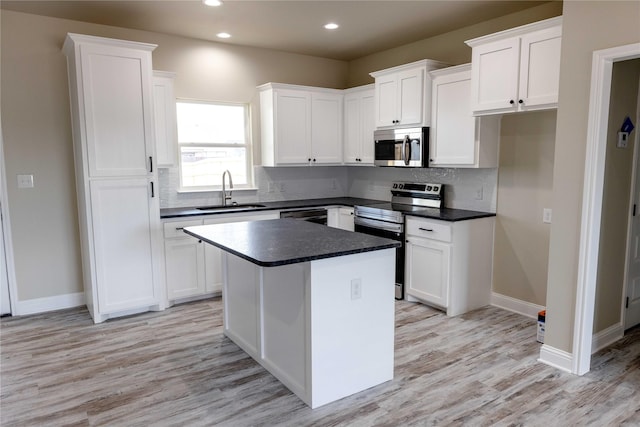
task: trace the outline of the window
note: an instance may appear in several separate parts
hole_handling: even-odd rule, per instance
[[[233,177],[234,188],[252,187],[252,174],[250,134],[249,129],[249,108],[247,104],[233,104],[193,101],[177,101],[177,117],[178,139],[180,154],[180,185],[182,190],[214,190],[222,187],[222,173],[228,169]]]

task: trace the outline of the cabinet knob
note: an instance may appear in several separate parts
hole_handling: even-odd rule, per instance
[[[410,243],[409,242],[408,238],[407,240],[405,240],[406,243]]]
[[[510,100],[509,102],[512,106],[515,102],[514,100]]]
[[[313,162],[316,162],[316,159],[314,157]]]
[[[518,102],[519,104],[523,104],[524,102],[521,98]]]
[[[308,158],[309,163],[311,160],[311,158]]]

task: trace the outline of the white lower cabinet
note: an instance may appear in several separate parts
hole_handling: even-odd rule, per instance
[[[327,225],[330,227],[337,228],[349,231],[354,231],[354,208],[350,207],[333,207],[327,209]]]
[[[222,253],[220,249],[200,241],[182,231],[184,227],[212,224],[246,221],[273,219],[279,218],[279,211],[268,211],[248,214],[224,214],[213,216],[196,217],[196,219],[169,219],[164,221],[166,283],[167,287],[167,298],[169,305],[187,299],[211,295],[222,291],[222,270],[221,263]]]
[[[489,217],[463,221],[449,222],[408,216],[406,222],[406,251],[405,292],[409,301],[419,301],[446,310],[447,316],[455,316],[477,308],[489,305],[491,293],[491,277],[494,217]]]

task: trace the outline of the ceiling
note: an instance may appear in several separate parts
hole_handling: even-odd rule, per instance
[[[134,1],[112,0],[108,1],[2,0],[0,5],[2,9],[101,24],[169,34],[232,44],[266,48],[342,60],[350,60],[440,34],[546,3],[547,1],[512,0],[506,1],[472,0],[468,1],[448,0],[442,1],[412,0],[375,1],[361,0],[349,1],[327,0],[323,1],[305,0],[271,1],[225,0],[221,7],[207,7],[199,0],[144,0]],[[327,31],[322,26],[331,21],[341,25],[337,30]],[[233,36],[223,41],[215,36],[220,32],[228,32]]]

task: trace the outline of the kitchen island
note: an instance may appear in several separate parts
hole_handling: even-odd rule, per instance
[[[270,220],[187,227],[184,232],[224,250],[223,275],[224,334],[277,378],[312,409],[393,379],[395,248],[401,244],[392,240],[336,229],[313,223],[291,219]]]

